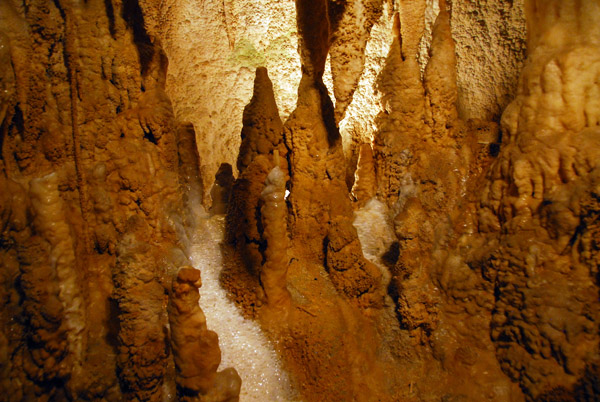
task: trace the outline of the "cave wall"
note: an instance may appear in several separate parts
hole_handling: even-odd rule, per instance
[[[272,1],[242,1],[236,0],[174,1],[141,1],[146,17],[146,25],[150,34],[160,39],[170,60],[166,89],[173,102],[175,114],[178,120],[191,122],[196,130],[199,150],[204,157],[202,161],[202,177],[206,184],[205,203],[210,206],[211,200],[208,193],[220,164],[226,162],[234,167],[234,174],[238,174],[235,163],[240,142],[243,109],[252,96],[254,72],[257,67],[267,67],[274,83],[274,94],[282,118],[286,118],[295,106],[300,73],[294,0]]]
[[[181,345],[171,342],[166,308],[171,292],[171,279],[180,267],[188,265],[185,226],[189,216],[189,197],[201,191],[195,135],[177,127],[171,103],[165,91],[167,59],[160,45],[146,33],[142,11],[137,1],[37,2],[4,1],[0,6],[2,80],[0,184],[2,201],[0,251],[2,266],[1,393],[9,400],[135,400],[156,401],[174,398],[185,386],[176,387],[175,378],[202,360],[202,356],[182,368],[171,356]],[[186,391],[188,396],[206,393],[215,381],[216,367],[211,367],[203,388]],[[189,343],[180,347],[190,353],[197,345]],[[218,353],[218,344],[210,346]]]

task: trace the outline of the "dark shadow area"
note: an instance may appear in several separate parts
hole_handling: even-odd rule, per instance
[[[112,0],[104,0],[107,18],[108,19],[109,31],[111,35],[111,37],[115,38],[116,31],[115,26],[114,5],[113,7]]]
[[[109,313],[109,317],[106,324],[107,326],[106,341],[108,345],[110,345],[116,355],[119,353],[119,348],[120,344],[118,338],[120,330],[120,321],[118,318],[122,314],[119,308],[117,301],[109,297],[107,300],[107,309]]]
[[[338,2],[328,1],[328,13],[330,37],[330,43],[332,40],[331,33],[337,31],[339,25],[346,10],[347,6],[347,2]]]
[[[383,254],[381,258],[384,265],[390,269],[394,268],[399,257],[400,252],[399,243],[398,241],[394,241],[388,250]]]
[[[330,268],[327,263],[327,259],[328,247],[330,241],[328,236],[326,236],[323,240],[323,262],[322,262],[325,269],[328,273],[330,272]]]
[[[314,84],[320,93],[321,107],[321,112],[324,124],[327,131],[328,144],[330,148],[338,144],[341,138],[335,119],[333,103],[329,96],[327,89],[321,79]]]
[[[154,48],[151,40],[145,29],[143,13],[139,4],[138,0],[123,0],[122,16],[128,27],[133,31],[134,41],[138,52],[141,68],[141,73],[143,77],[147,74],[150,64],[154,56]]]
[[[156,138],[153,133],[153,132],[149,127],[148,130],[143,130],[144,132],[144,137],[142,137],[155,145],[158,145],[158,142]]]

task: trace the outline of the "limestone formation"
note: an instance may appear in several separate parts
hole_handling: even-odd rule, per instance
[[[117,262],[113,279],[115,284],[112,297],[118,307],[117,319],[119,320],[117,368],[124,390],[124,398],[132,400],[160,401],[165,377],[168,369],[167,350],[168,340],[164,331],[165,319],[163,287],[156,276],[157,270],[150,244],[144,242],[142,232],[146,229],[140,219],[130,219],[125,235],[120,240],[117,252]]]
[[[50,310],[59,309],[48,315],[52,316],[58,314],[62,315],[59,321],[64,327],[68,349],[71,375],[75,381],[79,381],[77,377],[81,375],[81,365],[87,340],[85,335],[86,313],[85,299],[81,292],[80,285],[83,281],[76,269],[74,242],[71,231],[66,219],[63,201],[60,197],[56,172],[43,177],[30,180],[30,196],[32,208],[35,215],[34,226],[36,232],[49,247],[50,272],[36,279],[44,279],[46,284],[59,290],[53,296],[59,298],[49,301]],[[32,276],[34,272],[29,272],[27,276],[33,280]]]
[[[196,140],[196,134],[192,123],[182,123],[177,129],[177,146],[179,158],[179,177],[183,192],[183,204],[187,209],[190,216],[202,205],[203,193],[203,185],[199,170],[200,162]],[[190,222],[187,226],[193,226],[194,222]]]
[[[279,116],[277,105],[275,101],[272,83],[268,76],[267,70],[263,67],[256,68],[256,75],[254,83],[254,92],[249,104],[244,108],[243,122],[243,126],[241,135],[242,139],[238,156],[237,165],[238,170],[241,176],[244,171],[258,155],[263,155],[268,156],[275,148],[284,158],[286,153],[282,138],[283,125]]]
[[[0,363],[0,393],[7,401],[236,401],[247,396],[235,368],[218,371],[222,351],[235,349],[210,329],[211,289],[226,292],[247,320],[255,319],[272,341],[264,349],[280,357],[302,401],[591,401],[600,399],[599,269],[600,131],[600,0],[393,0],[203,0],[86,0],[0,0]],[[203,251],[210,265],[199,308],[200,270],[191,267]]]
[[[582,388],[595,387],[587,374],[596,367],[599,340],[597,328],[599,318],[596,259],[598,252],[595,246],[598,179],[598,125],[600,110],[593,94],[599,90],[597,79],[600,69],[598,30],[593,21],[598,15],[598,2],[546,2],[532,1],[528,3],[529,57],[521,77],[518,95],[503,114],[502,123],[506,145],[489,173],[489,181],[482,195],[479,217],[482,234],[495,247],[487,252],[483,268],[484,278],[492,284],[496,295],[490,326],[498,357],[504,371],[532,398],[549,398],[552,394],[578,395]]]
[[[440,10],[433,28],[432,41],[430,48],[430,55],[424,74],[424,86],[430,110],[429,112],[431,121],[429,122],[434,140],[438,140],[445,136],[450,135],[455,131],[458,117],[457,108],[457,81],[455,48],[450,25],[450,18],[446,6],[445,0],[440,0]]]
[[[374,23],[381,17],[384,2],[380,0],[366,0],[368,1],[345,2],[329,2],[330,23],[333,33],[331,41],[330,55],[334,95],[336,100],[335,111],[335,118],[338,123],[343,119],[346,108],[352,101],[352,97],[365,66],[365,49]]]
[[[267,240],[263,236],[264,227],[262,221],[262,214],[261,207],[264,202],[261,198],[261,194],[264,190],[267,177],[273,168],[272,161],[275,154],[278,156],[276,165],[285,176],[280,178],[283,182],[279,183],[285,190],[287,181],[287,150],[283,142],[283,127],[275,101],[272,84],[265,68],[258,68],[256,72],[254,94],[250,102],[244,110],[244,125],[242,129],[242,142],[237,165],[240,175],[234,183],[227,217],[229,242],[235,244],[237,248],[242,254],[249,271],[257,277],[261,271],[264,260],[263,256]],[[281,207],[286,210],[285,216],[279,218],[287,220],[287,208],[284,201]],[[277,241],[285,241],[278,236]],[[288,266],[286,261],[283,266]],[[287,247],[281,243],[283,248]]]
[[[168,310],[171,338],[176,370],[176,382],[179,388],[179,399],[188,401],[234,402],[239,400],[239,396],[241,381],[235,369],[230,368],[217,373],[221,358],[221,353],[216,333],[207,329],[206,319],[198,304],[199,300],[198,290],[201,286],[200,271],[190,267],[182,267],[173,279],[172,289],[170,293]]]
[[[93,1],[82,4],[63,1],[27,3],[9,0],[0,4],[0,61],[2,65],[0,107],[0,181],[2,229],[0,251],[2,270],[2,337],[1,392],[10,400],[165,400],[174,390],[174,365],[168,351],[165,278],[184,259],[185,233],[179,230],[187,215],[179,189],[184,186],[199,162],[177,149],[176,125],[170,101],[165,93],[167,61],[158,41],[147,34],[141,8],[137,1]]]
[[[215,176],[215,180],[210,192],[211,200],[212,202],[210,210],[211,214],[222,214],[226,213],[228,204],[229,204],[234,179],[231,165],[223,162],[219,168]]]
[[[264,262],[261,268],[260,277],[261,284],[264,290],[269,306],[278,310],[288,310],[290,302],[287,287],[287,273],[289,262],[288,250],[287,215],[287,207],[285,202],[286,182],[286,175],[278,165],[279,154],[276,153],[275,166],[269,173],[266,179],[264,188],[260,196],[263,203],[261,209],[261,220],[263,229],[262,236],[265,243]]]

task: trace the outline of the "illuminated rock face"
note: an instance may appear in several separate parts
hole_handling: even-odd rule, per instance
[[[235,369],[218,370],[221,353],[216,335],[197,304],[202,267],[191,267],[187,256],[201,198],[213,214],[228,213],[226,238],[209,260],[225,266],[210,268],[245,316],[256,319],[269,334],[302,399],[331,401],[466,400],[501,401],[599,399],[599,232],[600,88],[600,4],[598,0],[453,1],[417,0],[178,1],[92,0],[86,2],[0,1],[0,301],[0,392],[10,400],[175,400],[236,401],[241,384]]]
[[[141,5],[147,17],[145,22],[150,33],[160,39],[170,60],[170,65],[167,80],[167,92],[173,101],[175,114],[178,120],[191,122],[194,126],[198,137],[198,146],[202,156],[202,176],[204,183],[211,184],[221,163],[228,163],[235,168],[239,148],[244,108],[252,96],[254,73],[257,67],[267,67],[274,84],[274,95],[282,118],[287,118],[295,106],[300,75],[300,66],[294,0],[273,1],[269,0],[209,0],[200,2],[194,1],[167,0],[163,1],[142,1]],[[209,186],[205,190],[205,201],[210,205]]]

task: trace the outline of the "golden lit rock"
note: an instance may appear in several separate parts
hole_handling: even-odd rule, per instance
[[[169,0],[5,1],[0,1],[0,345],[0,393],[6,401],[511,401],[584,401],[600,399],[599,203],[600,195],[600,0],[393,0]]]

